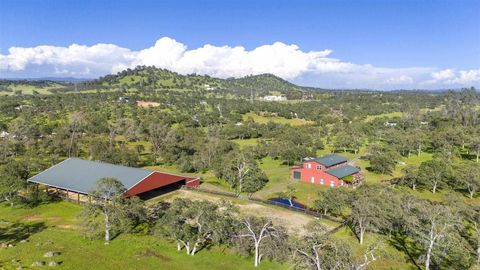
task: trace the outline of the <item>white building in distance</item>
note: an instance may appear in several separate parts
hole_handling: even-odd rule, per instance
[[[284,96],[283,96],[268,95],[263,97],[263,100],[268,101],[284,101],[288,99]]]

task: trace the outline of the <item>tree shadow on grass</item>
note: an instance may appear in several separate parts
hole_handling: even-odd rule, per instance
[[[410,241],[409,240],[407,236],[402,234],[394,234],[390,239],[390,244],[398,250],[399,250],[405,253],[408,257],[410,261],[414,264],[417,269],[422,269],[417,263],[416,258],[417,258],[421,255],[422,251],[418,248]]]
[[[46,229],[46,225],[42,222],[33,223],[29,224],[17,222],[10,224],[6,226],[0,226],[0,243],[11,244],[15,244],[23,240],[28,239],[32,235],[42,231]]]

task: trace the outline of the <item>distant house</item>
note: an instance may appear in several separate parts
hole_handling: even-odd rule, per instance
[[[118,102],[123,102],[128,103],[130,99],[128,99],[130,98],[126,96],[122,96],[118,98]]]
[[[140,107],[159,107],[161,104],[157,102],[141,101],[137,101],[137,106]]]
[[[3,139],[8,137],[9,135],[9,133],[5,131],[0,131],[0,139]]]
[[[214,90],[215,88],[214,87],[209,85],[210,84],[204,84],[204,89],[207,90]]]
[[[272,95],[268,95],[263,97],[263,100],[268,101],[283,101],[287,100],[286,96],[278,96]]]
[[[388,121],[384,122],[384,125],[387,126],[396,126],[397,124],[397,122],[393,121]]]
[[[13,109],[20,111],[26,108],[30,108],[32,106],[28,105],[21,105],[17,106]]]
[[[347,158],[335,154],[331,154],[317,158],[305,158],[302,165],[291,169],[291,178],[295,180],[320,185],[324,185],[332,187],[335,187],[351,185],[355,185],[363,180],[359,168],[347,164]]]

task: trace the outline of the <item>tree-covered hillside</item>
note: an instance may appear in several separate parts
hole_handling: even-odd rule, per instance
[[[75,82],[69,81],[62,82],[46,80],[0,80],[0,95],[41,94],[49,94],[55,92],[65,92],[80,91],[84,92],[101,91],[131,93],[135,93],[156,92],[165,90],[184,91],[204,91],[219,95],[228,94],[240,95],[257,98],[267,95],[285,95],[290,99],[298,99],[305,98],[305,89],[276,76],[271,74],[267,74],[253,75],[240,78],[233,78],[223,79],[211,77],[207,75],[190,74],[184,75],[165,69],[143,66],[139,66],[133,69],[127,69],[116,74],[108,75],[92,80],[87,80]],[[36,92],[31,90],[35,88]]]

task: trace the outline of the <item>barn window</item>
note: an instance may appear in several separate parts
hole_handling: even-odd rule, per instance
[[[311,183],[314,183],[314,177],[312,175],[311,179]]]
[[[320,180],[320,184],[323,185],[324,185],[324,179],[322,177]]]
[[[318,168],[320,170],[322,167],[319,163],[317,166],[317,170]]]
[[[294,179],[298,179],[297,180],[301,179],[301,172],[295,171],[294,170],[293,175]]]
[[[333,180],[330,181],[330,186],[333,187],[334,187],[335,184]]]

